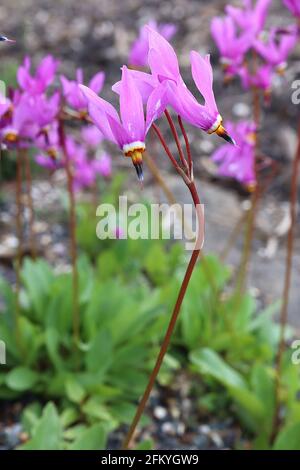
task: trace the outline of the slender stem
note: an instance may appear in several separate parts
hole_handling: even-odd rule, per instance
[[[252,87],[253,101],[253,118],[256,125],[255,157],[254,166],[256,177],[256,186],[251,196],[251,205],[248,216],[246,228],[244,244],[239,272],[238,271],[237,284],[237,292],[243,292],[245,287],[252,247],[253,238],[255,229],[255,221],[258,208],[258,204],[260,196],[260,191],[257,164],[259,146],[258,133],[260,122],[260,91],[256,87]]]
[[[19,347],[20,345],[20,329],[19,325],[20,311],[20,300],[21,278],[20,272],[21,270],[21,266],[23,246],[22,216],[22,152],[20,149],[17,153],[16,166],[16,233],[18,241],[17,251],[16,256],[16,294],[15,317],[15,326],[16,342]]]
[[[152,127],[156,133],[167,155],[171,161],[174,167],[177,168],[178,166],[176,159],[175,159],[167,145],[163,136],[160,130],[154,122],[152,125]]]
[[[34,212],[32,194],[32,180],[30,162],[26,149],[23,153],[23,157],[25,166],[25,171],[27,191],[27,195],[29,214],[29,232],[30,246],[31,256],[36,260],[37,254],[36,243],[35,239],[34,228]]]
[[[180,173],[188,187],[195,207],[198,221],[198,233],[195,247],[193,251],[189,262],[186,271],[168,326],[165,336],[154,367],[150,375],[149,380],[134,417],[122,446],[123,449],[128,449],[129,446],[141,417],[143,413],[152,390],[161,367],[163,360],[168,348],[186,292],[192,274],[202,247],[203,235],[203,215],[199,197],[193,180],[183,173],[169,149],[160,131],[156,125],[152,125],[159,138],[168,156],[178,172]]]
[[[283,298],[280,315],[280,333],[278,349],[276,359],[276,381],[275,400],[276,398],[275,414],[272,439],[276,437],[280,423],[280,419],[279,415],[280,409],[280,398],[281,372],[283,355],[285,347],[285,335],[288,316],[289,295],[291,282],[293,252],[294,246],[294,234],[296,225],[297,213],[297,199],[299,179],[300,157],[300,123],[299,121],[298,134],[298,146],[292,167],[292,175],[290,191],[290,225],[288,233],[285,270],[285,274],[283,294]]]
[[[190,173],[192,170],[192,158],[190,146],[187,134],[183,124],[182,119],[180,115],[178,115],[178,119],[179,125],[183,135],[185,142],[188,159],[188,163],[189,171]]]
[[[177,147],[181,163],[186,169],[188,169],[188,165],[184,156],[184,155],[179,138],[177,131],[171,116],[167,110],[165,110],[165,115],[167,119],[172,133]]]
[[[69,199],[69,216],[70,242],[70,252],[72,268],[72,299],[73,321],[73,332],[74,344],[77,346],[80,338],[80,328],[79,305],[79,299],[78,294],[79,282],[77,262],[77,251],[76,228],[76,211],[74,187],[73,173],[70,159],[66,147],[66,143],[63,120],[60,120],[59,131],[60,139],[60,143],[63,153],[67,180],[67,184]]]

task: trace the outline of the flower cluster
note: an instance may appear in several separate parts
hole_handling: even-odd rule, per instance
[[[270,95],[275,74],[283,74],[288,56],[298,40],[298,31],[296,25],[291,25],[283,29],[274,27],[269,30],[265,30],[266,17],[272,0],[258,0],[254,2],[250,0],[243,0],[243,7],[239,8],[227,5],[225,9],[226,16],[213,18],[211,25],[211,34],[219,50],[226,80],[230,79],[234,76],[239,76],[245,89],[255,87],[264,91],[266,98]],[[285,0],[284,2],[296,15],[299,10],[299,0]],[[252,60],[255,55],[256,61]]]
[[[87,115],[87,100],[78,86],[84,82],[81,70],[77,71],[76,80],[72,81],[61,75],[61,90],[54,86],[59,62],[49,55],[43,58],[33,74],[31,70],[31,60],[27,56],[17,72],[18,88],[9,91],[9,96],[0,96],[0,143],[2,148],[15,149],[25,149],[34,148],[37,152],[35,160],[38,164],[53,171],[66,165],[67,159],[71,164],[75,189],[80,189],[90,186],[95,183],[97,175],[101,175],[106,178],[110,177],[111,171],[111,163],[109,155],[104,154],[98,158],[95,154],[96,147],[102,142],[103,136],[95,126],[85,125],[82,129],[82,143],[80,144],[67,134],[63,143],[60,129],[65,119],[75,118],[84,122]],[[104,73],[100,72],[93,77],[88,85],[97,93],[101,91],[104,81]]]
[[[112,88],[119,96],[120,115],[112,105],[99,96],[90,88],[80,85],[81,90],[85,95],[89,104],[89,114],[92,120],[106,138],[119,146],[125,156],[130,157],[136,169],[139,179],[143,180],[142,163],[142,155],[146,147],[146,136],[153,122],[170,106],[184,120],[210,134],[215,132],[229,142],[234,143],[222,124],[222,118],[218,110],[213,91],[213,75],[209,55],[203,57],[195,51],[190,52],[192,75],[196,86],[204,99],[204,104],[200,103],[187,87],[181,75],[177,57],[175,51],[166,39],[155,29],[148,25],[143,28],[142,37],[143,47],[148,51],[147,62],[151,73],[128,69],[126,65],[122,67],[122,78]],[[147,45],[143,44],[147,37]]]

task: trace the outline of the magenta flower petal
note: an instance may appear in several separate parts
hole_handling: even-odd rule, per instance
[[[114,137],[115,142],[118,144],[121,149],[123,149],[124,145],[128,143],[132,143],[134,141],[132,137],[129,135],[120,123],[119,120],[114,119],[111,115],[107,115],[107,119],[111,129],[111,131]]]
[[[100,130],[105,137],[109,140],[117,143],[114,133],[112,131],[110,124],[108,120],[108,116],[111,116],[116,122],[120,123],[118,114],[114,107],[109,103],[87,87],[83,85],[79,85],[79,87],[85,96],[88,102],[88,106],[90,115],[95,124]]]
[[[196,85],[205,100],[205,103],[210,111],[210,112],[218,114],[218,110],[215,99],[213,89],[213,75],[212,68],[210,62],[210,55],[206,55],[204,59],[196,51],[191,51],[190,56],[191,63],[192,73],[193,78]]]
[[[173,48],[166,39],[165,39],[158,33],[147,26],[149,34],[149,48],[148,61],[152,74],[157,77],[161,76],[170,79],[177,81],[180,77],[180,73],[178,61],[176,54]]]
[[[120,88],[120,113],[123,126],[131,140],[131,142],[138,141],[144,141],[145,137],[145,122],[142,98],[134,80],[130,74],[126,66],[122,66],[122,78]]]
[[[143,102],[146,103],[149,97],[153,90],[158,84],[158,80],[154,76],[144,72],[132,70],[127,70],[133,78],[138,89],[142,97]],[[120,94],[120,89],[121,81],[117,81],[113,86],[112,89],[115,93]]]
[[[154,89],[149,98],[147,103],[146,122],[146,134],[154,121],[159,118],[166,108],[168,104],[168,91],[166,83],[161,83],[158,87]]]

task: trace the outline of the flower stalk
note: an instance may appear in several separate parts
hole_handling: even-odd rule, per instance
[[[179,174],[181,175],[190,192],[196,212],[198,224],[198,233],[195,247],[191,255],[177,298],[168,326],[167,330],[153,369],[150,375],[147,386],[141,399],[130,427],[123,443],[122,449],[128,449],[138,424],[143,413],[160,370],[164,358],[169,346],[172,336],[190,280],[201,250],[203,239],[203,215],[199,196],[193,179],[192,168],[190,172],[187,165],[184,170],[182,169],[171,152],[159,128],[155,124],[151,124],[158,137],[170,160]],[[175,128],[173,121],[172,122],[171,130]],[[183,154],[180,158],[181,162]],[[178,147],[179,156],[180,152]],[[170,122],[167,116],[168,121]]]
[[[77,261],[77,251],[76,228],[76,210],[74,186],[74,180],[71,162],[67,151],[63,120],[60,120],[59,125],[59,132],[60,144],[63,154],[67,179],[67,185],[69,200],[69,219],[70,241],[70,253],[72,268],[72,302],[73,324],[73,335],[74,345],[77,346],[80,339],[80,328],[79,305],[78,289],[79,287],[79,279]]]
[[[292,167],[292,175],[290,191],[290,225],[287,238],[287,245],[285,269],[285,275],[283,292],[283,296],[280,314],[280,332],[278,348],[275,365],[276,370],[275,385],[275,410],[272,440],[276,437],[280,424],[280,419],[279,415],[280,411],[280,393],[281,383],[282,363],[285,346],[285,336],[288,317],[289,296],[291,283],[292,267],[294,244],[295,230],[297,218],[297,198],[299,181],[300,159],[300,123],[299,121],[298,130],[298,145]]]
[[[32,195],[32,177],[31,172],[30,161],[26,149],[23,153],[24,164],[25,170],[26,183],[27,195],[27,199],[29,214],[29,236],[30,250],[32,258],[36,259],[37,255],[37,251],[36,244],[34,229],[34,211]]]

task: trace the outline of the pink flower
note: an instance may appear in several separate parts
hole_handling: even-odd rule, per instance
[[[36,145],[42,153],[39,153],[35,158],[36,163],[42,166],[51,170],[55,170],[63,166],[61,159],[59,159],[60,147],[58,128],[58,122],[54,121],[50,128],[44,130],[39,134],[35,140]]]
[[[17,72],[17,78],[19,85],[23,91],[25,91],[30,94],[35,95],[44,93],[49,85],[53,82],[57,68],[59,64],[59,61],[55,60],[52,56],[48,55],[41,62],[37,68],[34,76],[30,75],[31,62],[30,58],[26,57],[22,66],[20,66]]]
[[[238,35],[236,24],[230,16],[225,16],[224,18],[218,17],[213,18],[211,25],[211,33],[221,55],[221,61],[228,72],[230,68],[232,76],[236,70],[236,67],[243,62],[245,53],[249,50],[252,45],[254,37],[251,31],[242,32]]]
[[[300,18],[300,4],[299,0],[283,0],[284,5],[291,11],[293,15],[299,18]]]
[[[218,171],[221,176],[233,178],[245,185],[252,190],[256,183],[255,170],[254,166],[255,158],[255,150],[256,128],[255,124],[252,122],[243,121],[236,124],[229,122],[225,123],[227,128],[236,141],[237,146],[233,146],[229,144],[224,144],[216,150],[212,156],[214,162],[218,163],[219,167]]]
[[[275,28],[272,29],[267,37],[263,37],[254,41],[254,47],[266,62],[279,69],[279,71],[285,68],[287,58],[290,52],[295,46],[298,40],[296,27],[291,27],[286,29],[286,32],[283,34],[278,34],[278,30]]]
[[[150,95],[147,102],[146,120],[144,114],[142,97],[133,78],[130,74],[126,66],[122,66],[122,79],[120,83],[120,113],[121,119],[113,106],[109,103],[95,94],[92,90],[82,85],[79,86],[88,100],[90,117],[103,134],[105,138],[117,144],[123,152],[125,156],[131,157],[137,172],[139,180],[143,180],[142,165],[142,155],[145,149],[145,137],[154,120],[158,118],[164,110],[166,105],[165,95],[166,91],[164,86],[157,87]]]
[[[105,178],[110,178],[112,173],[112,168],[111,159],[110,155],[109,155],[105,153],[100,158],[96,158],[92,160],[92,167],[96,174],[98,174],[104,177]]]
[[[133,44],[130,51],[129,56],[129,61],[128,61],[131,66],[144,67],[148,65],[148,61],[147,59],[149,47],[148,35],[148,31],[147,26],[143,26],[140,30],[139,36]],[[154,30],[157,31],[165,38],[169,40],[173,37],[177,30],[177,27],[173,24],[163,24],[159,25],[154,21],[152,21],[147,24]]]
[[[61,81],[63,89],[63,93],[66,100],[69,105],[73,108],[84,113],[86,112],[87,105],[87,101],[79,86],[79,85],[83,84],[83,74],[82,69],[77,69],[76,77],[76,81],[68,80],[65,76],[61,76]],[[103,87],[105,78],[105,74],[103,72],[99,72],[91,79],[88,86],[92,90],[97,94],[99,94]]]
[[[265,64],[260,66],[254,75],[251,74],[246,66],[241,67],[239,70],[239,74],[241,78],[243,87],[246,89],[253,87],[259,88],[263,90],[267,97],[270,93],[272,88],[273,75],[273,67],[269,64]]]
[[[93,125],[89,125],[82,128],[81,133],[82,138],[87,145],[92,148],[94,148],[98,146],[103,140],[104,136],[103,135],[96,126]]]
[[[10,112],[8,117],[4,121],[4,126],[1,127],[0,136],[1,141],[10,147],[14,148],[17,147],[25,147],[29,145],[30,141],[35,138],[39,131],[39,126],[35,121],[32,111],[32,107],[30,102],[31,96],[25,93],[25,94],[14,93],[13,99],[9,109]]]
[[[244,8],[237,8],[230,5],[226,5],[226,13],[231,16],[236,23],[242,30],[250,32],[250,31],[254,34],[258,34],[263,29],[268,11],[270,5],[272,0],[257,0],[254,7],[253,4],[253,0],[243,0]]]

